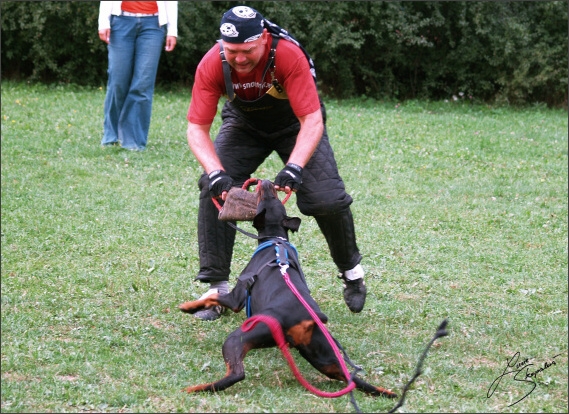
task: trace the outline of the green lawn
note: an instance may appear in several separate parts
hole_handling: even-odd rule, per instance
[[[368,289],[366,308],[359,314],[351,314],[343,302],[341,284],[314,219],[300,215],[292,198],[287,205],[289,214],[303,218],[299,233],[292,235],[312,293],[330,319],[329,329],[363,371],[366,381],[399,391],[412,374],[419,355],[444,317],[449,319],[449,336],[437,341],[424,364],[425,371],[408,394],[402,412],[568,412],[567,370],[568,112],[537,106],[521,109],[454,102],[382,102],[366,100],[327,101],[329,133],[346,187],[355,200],[352,206]],[[157,90],[148,147],[144,153],[101,147],[104,90],[2,82],[1,191],[1,410],[9,412],[352,412],[349,396],[329,400],[313,396],[296,381],[278,349],[255,350],[246,358],[246,380],[218,394],[188,395],[180,391],[186,386],[219,379],[226,372],[220,349],[227,334],[244,322],[245,313],[231,314],[208,324],[177,311],[177,304],[203,294],[204,286],[193,280],[198,270],[196,228],[200,167],[188,148],[185,135],[189,90]],[[255,241],[237,234],[231,285],[254,251]],[[319,388],[333,392],[342,386],[322,377],[294,352],[302,373]],[[363,412],[388,411],[394,401],[354,393]],[[272,156],[257,171],[256,177],[274,179],[281,166]]]

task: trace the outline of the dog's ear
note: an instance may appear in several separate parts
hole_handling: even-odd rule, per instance
[[[286,216],[283,220],[282,223],[283,227],[293,232],[299,231],[298,230],[301,223],[301,219],[297,217],[290,217]]]
[[[265,208],[261,211],[254,217],[253,222],[253,227],[259,231],[265,228],[265,220],[266,208]]]

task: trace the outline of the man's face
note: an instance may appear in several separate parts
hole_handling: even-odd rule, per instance
[[[254,41],[245,43],[236,44],[223,41],[223,45],[226,59],[231,67],[238,73],[246,74],[252,71],[257,65],[265,53],[267,38],[267,32],[265,29],[260,38]]]

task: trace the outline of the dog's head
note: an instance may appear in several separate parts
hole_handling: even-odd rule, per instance
[[[253,220],[253,226],[257,229],[259,237],[281,237],[288,240],[288,230],[296,232],[300,225],[301,219],[297,217],[288,217],[285,208],[279,199],[273,183],[268,180],[262,180],[257,183],[257,208],[256,215]]]

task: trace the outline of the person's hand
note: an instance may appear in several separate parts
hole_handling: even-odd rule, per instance
[[[175,47],[177,42],[177,38],[174,36],[167,36],[166,39],[165,51],[169,52],[173,50]]]
[[[110,42],[110,33],[111,31],[109,27],[108,29],[100,30],[98,31],[99,37],[101,40],[107,44],[111,43]]]
[[[221,196],[224,201],[227,193],[233,185],[233,180],[225,171],[221,170],[216,170],[208,173],[209,181],[209,190],[212,197],[217,197]]]
[[[292,163],[287,163],[286,165],[279,173],[276,177],[274,182],[276,190],[284,190],[287,194],[291,191],[297,191],[302,183],[302,167]]]

